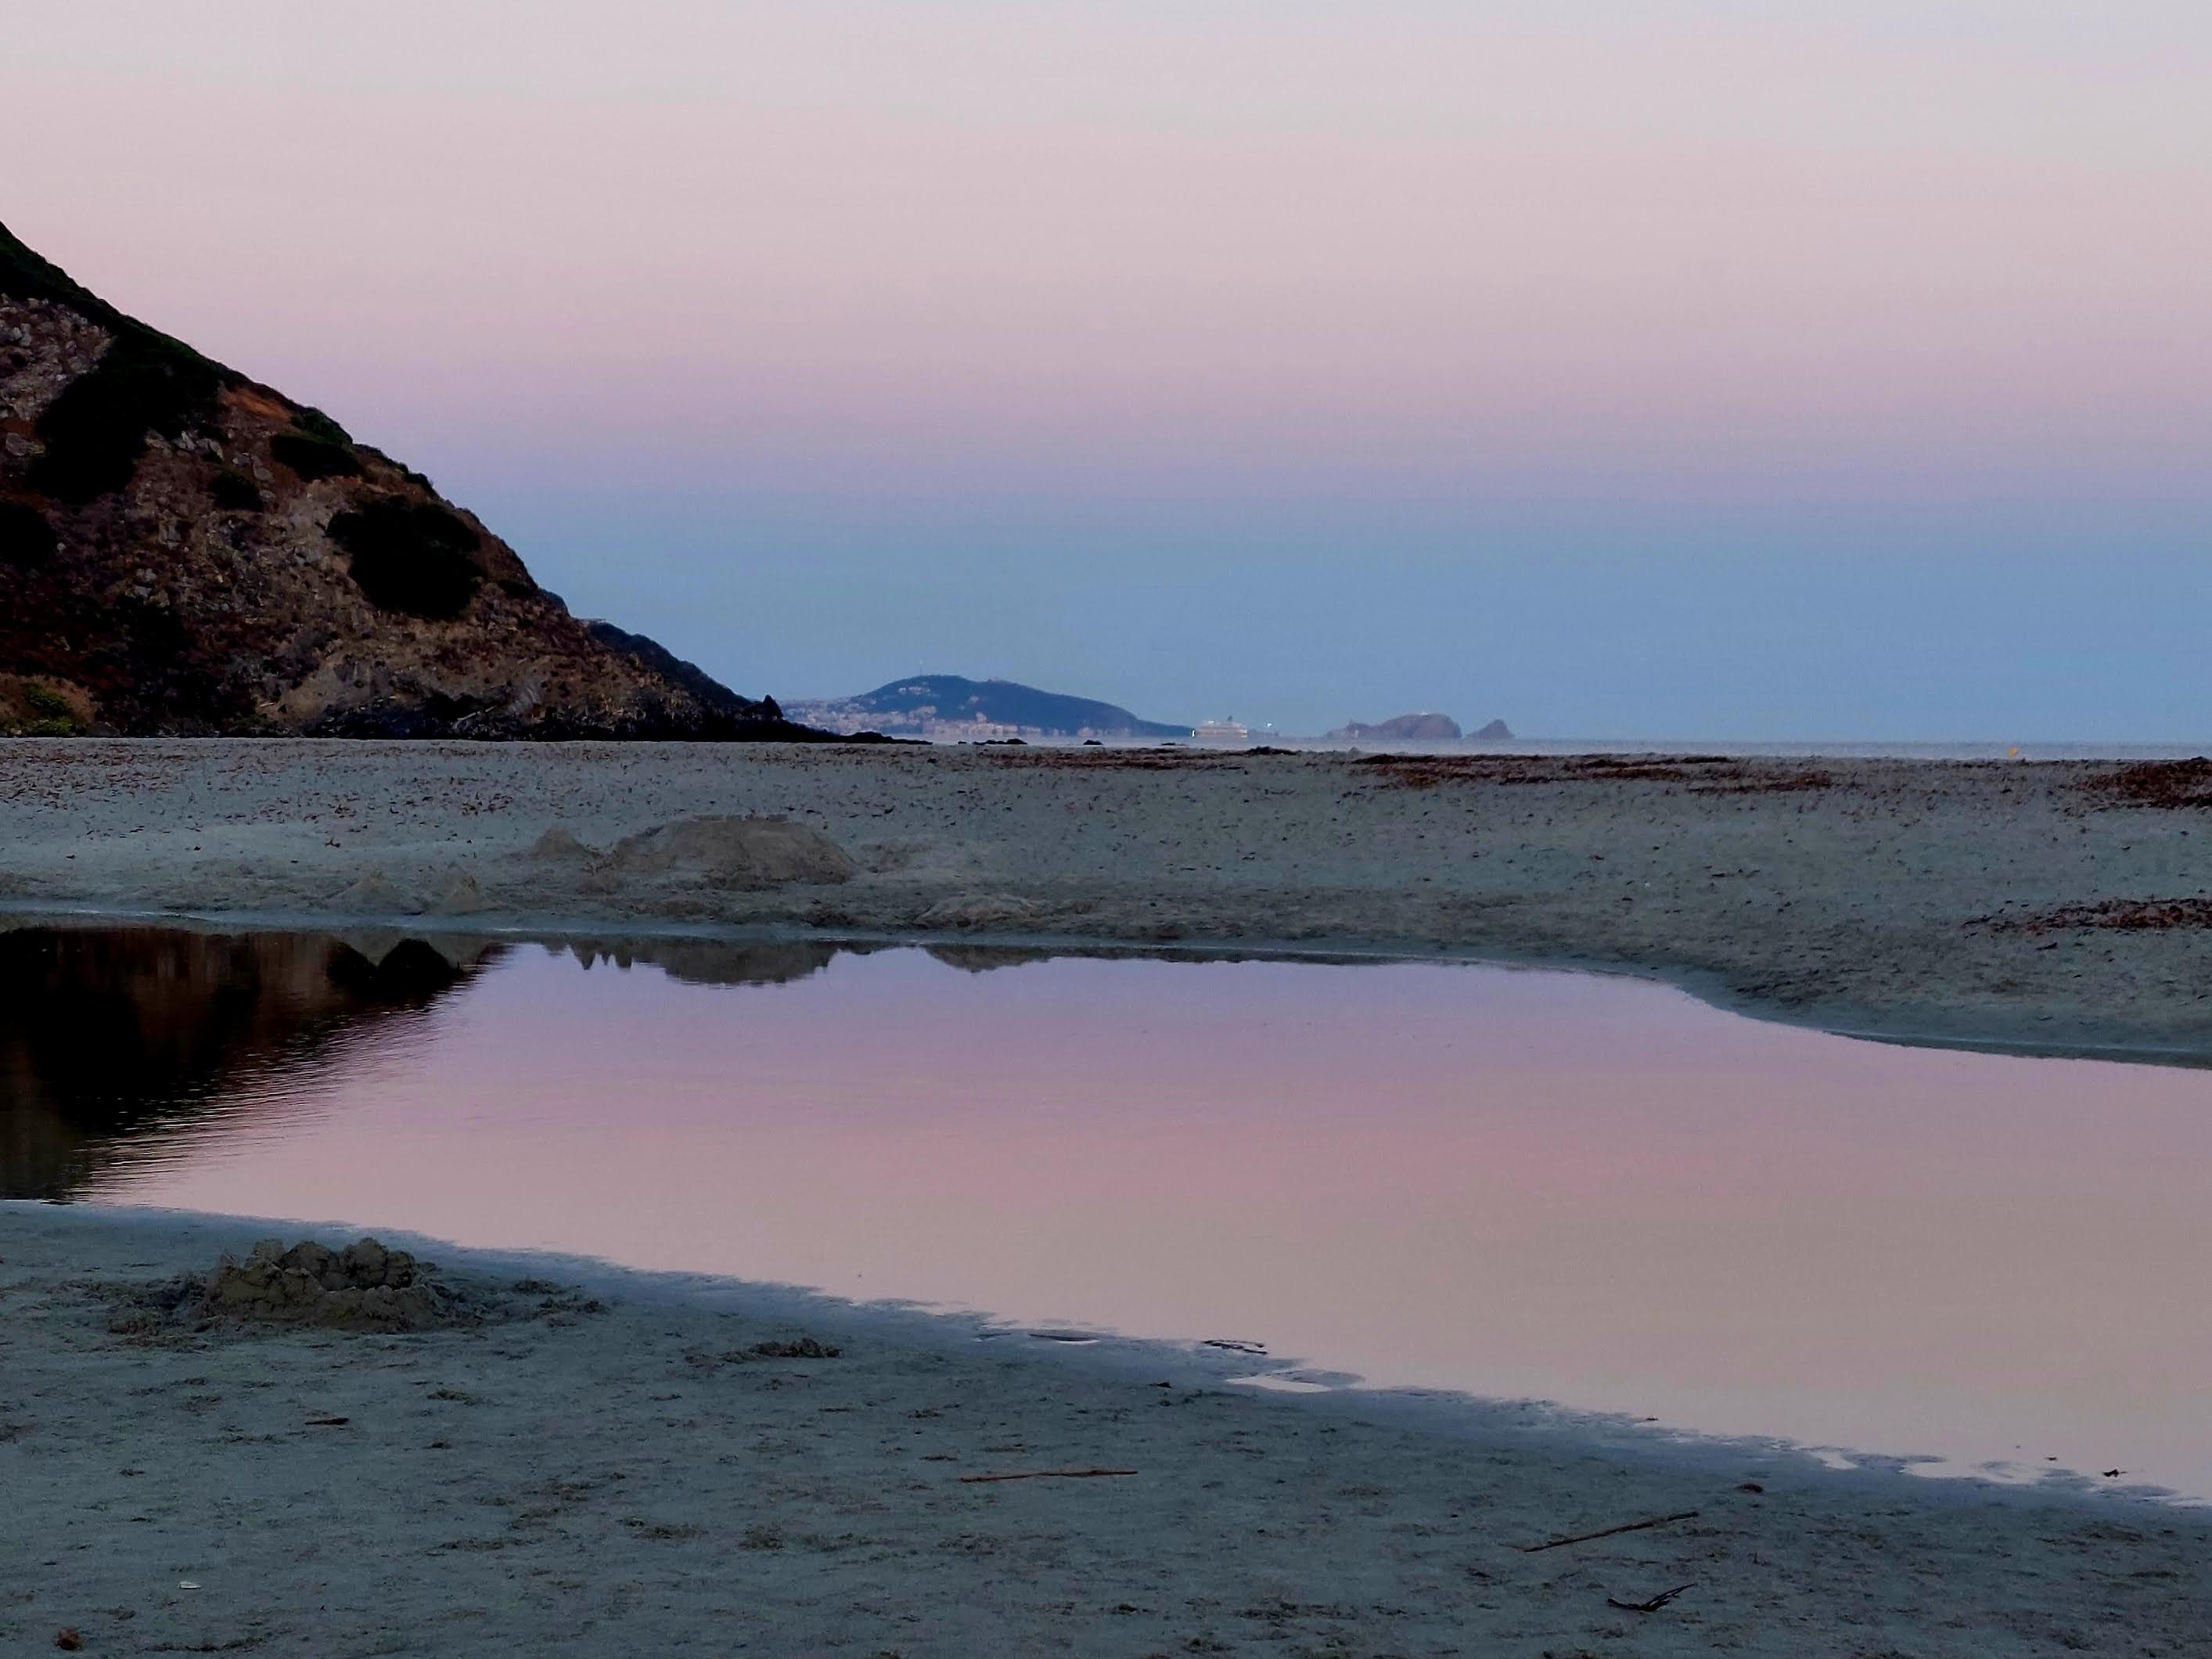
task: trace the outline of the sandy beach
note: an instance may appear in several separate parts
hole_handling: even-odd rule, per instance
[[[1644,1444],[1498,1408],[1462,1410],[1446,1433],[1371,1396],[1319,1407],[1225,1384],[1233,1356],[1136,1349],[1097,1357],[1019,1337],[980,1341],[974,1322],[852,1310],[785,1292],[610,1274],[579,1287],[554,1267],[438,1251],[440,1281],[473,1297],[487,1322],[396,1334],[149,1315],[143,1293],[251,1249],[249,1224],[0,1204],[0,1557],[9,1563],[0,1633],[9,1651],[46,1650],[67,1629],[92,1653],[261,1650],[333,1655],[578,1652],[1257,1654],[1695,1653],[1963,1656],[2212,1652],[2211,1517],[2116,1498],[2054,1497],[1876,1472],[1839,1473],[1759,1446]],[[968,1476],[1097,1468],[1131,1474],[975,1482]],[[1546,1550],[1528,1547],[1666,1516],[1678,1519]]]
[[[486,1256],[417,1242],[469,1317],[451,1327],[386,1333],[208,1316],[179,1290],[286,1224],[0,1203],[0,1643],[87,1651],[504,1652],[1549,1654],[2212,1654],[2211,1515],[2123,1492],[1940,1480],[1503,1403],[1351,1391],[1293,1399],[1238,1386],[1233,1351],[1116,1341],[1083,1346],[786,1290]],[[129,915],[232,928],[283,921],[468,948],[504,930],[807,954],[841,937],[1035,950],[1094,947],[1514,957],[1644,972],[1762,1015],[1899,1038],[2196,1060],[2212,1054],[2197,832],[2203,781],[2190,766],[1338,756],[1071,750],[223,743],[0,744],[0,887],[9,916]]]
[[[2212,1057],[2205,836],[2212,788],[2203,763],[2051,763],[1632,757],[1401,757],[1078,749],[223,742],[0,742],[0,899],[18,913],[63,908],[343,923],[408,921],[413,928],[734,931],[993,941],[1490,956],[1654,973],[1747,1012],[1866,1034],[1924,1041],[2199,1060]],[[608,857],[624,838],[705,815],[783,817],[833,842],[835,865],[764,884],[678,859]]]

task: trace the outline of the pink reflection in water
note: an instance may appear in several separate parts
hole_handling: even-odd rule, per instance
[[[903,951],[853,958],[793,985],[712,988],[525,952],[432,1013],[408,1051],[326,1082],[320,1112],[191,1142],[175,1160],[113,1178],[104,1197],[201,1209],[344,1218],[485,1246],[558,1248],[645,1267],[711,1271],[1170,1337],[1237,1336],[1376,1382],[1549,1398],[1701,1430],[2045,1469],[2046,1457],[2212,1495],[2212,1314],[2197,1287],[2212,1243],[2212,1076],[2184,1071],[1896,1049],[1754,1023],[1635,981],[1491,969],[1063,960],[974,975]]]

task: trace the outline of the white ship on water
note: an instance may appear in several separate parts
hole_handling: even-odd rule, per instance
[[[1195,741],[1226,744],[1243,744],[1249,740],[1250,733],[1247,727],[1232,718],[1201,721],[1192,729],[1192,737]]]

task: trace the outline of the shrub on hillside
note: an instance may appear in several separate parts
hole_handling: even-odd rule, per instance
[[[308,406],[299,409],[294,415],[293,424],[301,432],[327,442],[342,446],[350,446],[353,441],[347,431],[337,422],[319,409]]]
[[[441,507],[383,496],[358,509],[334,514],[326,532],[349,556],[350,574],[365,595],[380,609],[432,618],[451,618],[465,610],[484,576],[477,557],[479,534],[459,517]]]
[[[227,469],[215,474],[210,483],[210,495],[215,505],[224,511],[258,512],[263,509],[264,500],[258,489],[252,481],[239,472]]]
[[[58,544],[57,534],[43,514],[26,503],[0,501],[0,563],[27,568],[42,565],[50,560]]]
[[[271,455],[305,482],[311,483],[333,477],[362,476],[363,469],[357,457],[344,445],[295,432],[280,434],[270,439]]]
[[[34,718],[27,721],[9,722],[0,715],[0,737],[35,738],[64,738],[81,735],[84,728],[71,716]]]
[[[170,440],[211,416],[222,378],[218,367],[176,341],[137,327],[118,333],[96,364],[66,386],[40,416],[37,433],[46,447],[28,475],[33,486],[66,502],[82,504],[129,485],[151,431]]]
[[[0,690],[0,737],[64,737],[80,734],[84,728],[68,700],[50,688],[33,683],[21,683],[17,697],[12,700],[4,690]],[[27,713],[21,717],[11,716],[9,704],[16,700]]]

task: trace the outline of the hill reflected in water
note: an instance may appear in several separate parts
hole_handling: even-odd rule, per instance
[[[0,933],[0,1198],[68,1200],[132,1165],[178,1160],[207,1136],[264,1132],[319,1107],[335,1073],[356,1071],[405,1051],[424,1034],[428,1017],[519,945],[448,935],[429,941],[392,933],[343,935],[257,933],[233,935],[150,927],[103,929],[35,927]],[[736,945],[709,941],[605,942],[578,939],[556,946],[582,966],[649,963],[678,982],[720,986],[787,983],[822,971],[842,947],[813,943]]]
[[[218,935],[150,928],[100,930],[28,928],[0,934],[0,1197],[68,1199],[118,1162],[231,1113],[230,1097],[250,1080],[258,1116],[311,1103],[313,1078],[351,1051],[401,1039],[409,1025],[498,952],[482,949],[458,963],[422,942],[280,934]]]

